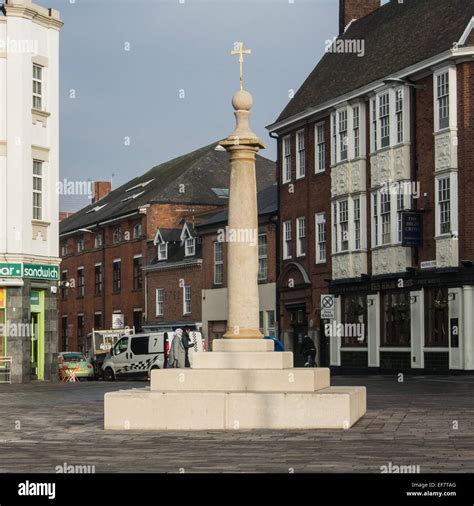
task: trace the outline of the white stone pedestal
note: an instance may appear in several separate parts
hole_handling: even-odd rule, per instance
[[[193,358],[193,367],[189,369],[174,369],[152,370],[150,389],[135,389],[105,394],[105,429],[122,430],[220,430],[258,429],[348,429],[366,413],[366,387],[331,387],[329,368],[293,368],[293,353],[268,351],[274,347],[272,341],[263,339],[214,340],[214,352],[196,353]]]

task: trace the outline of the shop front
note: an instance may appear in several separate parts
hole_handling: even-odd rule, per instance
[[[59,269],[55,266],[35,264],[0,264],[0,270],[1,274],[0,279],[0,368],[2,363],[9,364],[9,378],[12,383],[20,383],[32,381],[57,380],[57,321],[56,298]]]
[[[419,370],[426,372],[470,371],[474,370],[474,272],[459,270],[419,272],[414,276],[401,275],[396,278],[368,279],[364,282],[350,283],[333,283],[331,290],[336,297],[336,317],[331,328],[338,330],[330,336],[331,366],[343,369],[363,368],[371,370],[392,371]]]

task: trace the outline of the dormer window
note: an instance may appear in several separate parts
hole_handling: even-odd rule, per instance
[[[162,242],[158,244],[158,259],[159,261],[168,259],[167,258],[168,252],[168,243],[164,242]]]
[[[195,254],[195,239],[193,238],[187,238],[185,241],[185,256],[194,256]]]

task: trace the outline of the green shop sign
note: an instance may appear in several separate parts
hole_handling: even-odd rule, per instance
[[[22,264],[20,263],[0,263],[0,277],[22,277]]]
[[[59,280],[59,267],[55,266],[51,266],[36,264],[23,264],[23,277],[26,278],[40,279],[51,280]]]
[[[0,277],[11,277],[20,278],[20,277],[33,279],[54,280],[59,280],[59,266],[53,266],[37,264],[5,263],[0,263]]]

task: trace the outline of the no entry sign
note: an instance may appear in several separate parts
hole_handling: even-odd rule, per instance
[[[321,319],[335,319],[335,299],[334,295],[326,294],[321,294]]]

